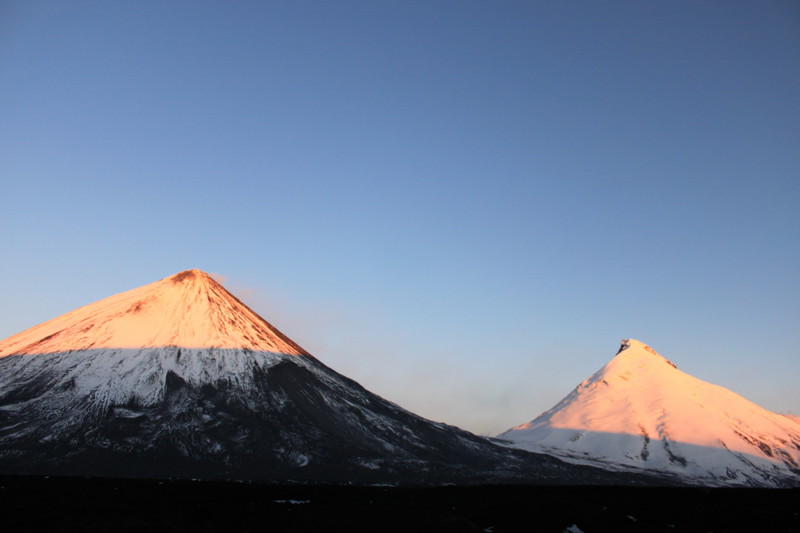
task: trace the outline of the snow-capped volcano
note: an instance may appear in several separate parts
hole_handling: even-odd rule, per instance
[[[147,477],[202,477],[281,480],[292,479],[419,482],[468,481],[608,482],[608,474],[596,469],[573,467],[549,457],[508,449],[454,427],[425,420],[365,390],[359,384],[331,370],[249,309],[207,274],[192,269],[142,287],[98,301],[0,341],[0,473],[25,473]]]
[[[270,366],[289,356],[312,360],[310,355],[238,300],[207,274],[198,270],[189,270],[136,289],[121,293],[80,308],[8,338],[0,343],[0,360],[3,364],[3,372],[0,376],[0,391],[14,391],[27,382],[52,381],[47,393],[36,401],[41,401],[52,395],[59,397],[91,396],[91,409],[131,404],[151,405],[162,400],[165,394],[166,375],[170,372],[194,386],[222,381],[251,379],[254,369]]]
[[[600,370],[584,381],[558,404],[532,421],[509,430],[498,436],[518,448],[549,453],[573,462],[598,465],[614,469],[641,469],[673,475],[697,483],[715,485],[800,486],[800,425],[783,416],[770,412],[726,389],[695,378],[677,369],[675,365],[641,342],[631,339],[624,341],[616,356]]]

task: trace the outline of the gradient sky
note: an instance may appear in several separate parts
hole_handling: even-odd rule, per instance
[[[800,412],[800,11],[798,2],[411,2],[0,1],[0,339],[83,305],[193,267],[225,276],[226,287],[325,363],[411,411],[488,435],[534,418],[611,359],[623,336],[645,341],[691,375],[724,386],[776,412]]]

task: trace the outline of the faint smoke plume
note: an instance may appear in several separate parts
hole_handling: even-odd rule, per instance
[[[228,278],[229,277],[219,274],[215,273],[211,272],[213,273],[209,273],[209,276],[220,284],[224,286]]]
[[[321,307],[319,302],[304,303],[293,295],[288,295],[281,289],[273,287],[255,287],[220,275],[225,282],[225,288],[263,318],[313,355],[325,362],[324,356],[330,347],[335,344],[339,331],[347,331],[348,327],[344,325],[347,321],[341,309],[337,309]]]

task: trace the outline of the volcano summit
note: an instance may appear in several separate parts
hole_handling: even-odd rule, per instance
[[[74,310],[0,342],[0,472],[133,477],[194,477],[278,480],[448,482],[530,481],[572,483],[615,481],[597,469],[569,465],[551,457],[506,448],[451,426],[425,420],[367,391],[357,383],[328,368],[234,297],[210,276],[198,270],[190,270]]]

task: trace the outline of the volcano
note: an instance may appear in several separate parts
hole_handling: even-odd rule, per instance
[[[549,454],[577,464],[590,464],[617,471],[647,471],[701,485],[775,487],[800,486],[800,425],[786,417],[769,411],[722,387],[710,384],[685,373],[644,343],[632,339],[624,341],[617,355],[600,370],[580,384],[558,404],[533,420],[498,435],[517,448]]]
[[[320,362],[237,299],[210,276],[200,270],[189,270],[78,309],[0,341],[0,473],[156,478],[169,477],[231,479],[433,483],[446,482],[488,482],[593,483],[618,482],[600,470],[572,466],[547,456],[509,449],[454,427],[423,419],[374,394]]]

